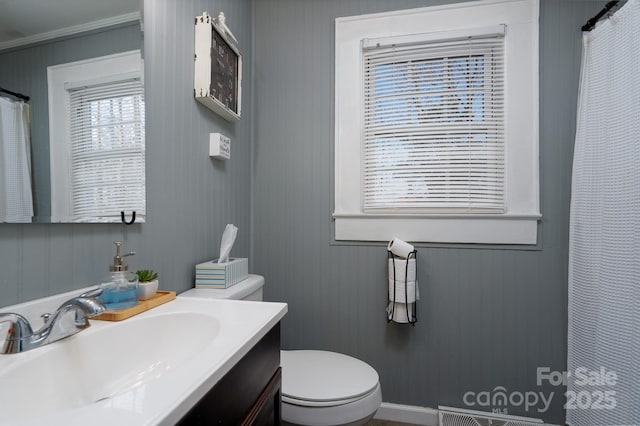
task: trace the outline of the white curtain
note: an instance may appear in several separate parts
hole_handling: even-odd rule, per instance
[[[640,0],[629,0],[622,8],[583,37],[583,53],[573,171],[569,256],[568,390],[567,423],[571,425],[640,425]]]
[[[0,222],[30,222],[33,215],[33,206],[31,176],[31,157],[29,115],[29,106],[23,102],[0,97]]]

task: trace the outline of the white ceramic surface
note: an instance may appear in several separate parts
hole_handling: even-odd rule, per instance
[[[146,282],[138,282],[138,300],[146,300],[152,298],[156,293],[158,289],[159,281],[157,280]]]
[[[173,301],[121,322],[91,321],[91,327],[67,339],[19,354],[0,355],[0,425],[59,425],[80,424],[103,425],[173,425],[267,333],[286,313],[288,305],[281,303],[249,302],[222,300],[191,300],[178,297]],[[30,303],[5,308],[1,311],[18,311],[21,306],[27,314],[39,310]],[[43,302],[51,304],[50,297]]]
[[[282,381],[282,395],[307,402],[309,406],[326,406],[337,405],[358,399],[371,392],[379,383],[379,377],[376,370],[361,360],[336,352],[313,350],[296,350],[292,351],[281,351]]]
[[[264,277],[259,275],[249,274],[246,278],[230,287],[223,289],[195,288],[186,291],[180,294],[180,297],[186,298],[205,299],[221,299],[244,300],[262,301],[263,292],[263,288],[265,281]]]

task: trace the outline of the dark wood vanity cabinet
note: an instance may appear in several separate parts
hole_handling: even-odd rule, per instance
[[[278,323],[182,418],[178,424],[186,426],[196,425],[281,425],[281,391],[280,348],[280,324]]]

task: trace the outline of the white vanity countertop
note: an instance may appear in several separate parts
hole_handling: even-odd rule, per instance
[[[173,425],[189,411],[287,312],[286,303],[252,302],[247,301],[183,299],[179,297],[170,302],[120,322],[96,321],[91,319],[91,327],[69,338],[19,354],[0,355],[0,425],[68,425],[72,424],[132,426],[147,425]],[[64,369],[67,362],[71,365],[89,364],[85,372],[71,384],[56,377],[67,377],[67,372],[61,371],[52,378],[44,377]],[[110,363],[119,367],[114,370],[121,374],[130,361],[138,366],[124,379],[103,385],[112,377]],[[28,397],[23,408],[15,408],[24,401],[4,397],[17,389]],[[170,336],[181,336],[183,343],[178,342]],[[13,416],[3,416],[5,410],[14,412]],[[153,340],[139,334],[152,334]],[[166,342],[155,343],[167,335]],[[68,367],[76,375],[76,368]],[[86,385],[88,390],[77,389]],[[14,413],[24,412],[24,417]],[[139,330],[152,330],[145,333]],[[64,399],[68,394],[70,401]]]

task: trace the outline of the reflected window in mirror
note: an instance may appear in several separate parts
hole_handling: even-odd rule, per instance
[[[142,63],[139,50],[48,67],[52,196],[52,222],[121,222],[120,212],[136,212],[137,221],[144,222],[145,214],[145,179],[144,90],[142,80]]]

